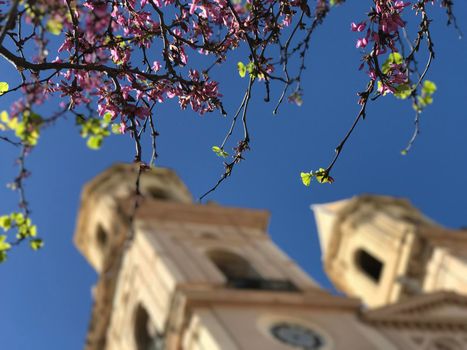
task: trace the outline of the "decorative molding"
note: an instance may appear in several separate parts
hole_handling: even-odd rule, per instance
[[[401,328],[412,328],[427,329],[439,331],[450,330],[467,330],[467,318],[463,317],[453,317],[433,315],[427,315],[427,312],[437,308],[443,305],[454,305],[458,307],[465,307],[467,312],[467,297],[451,292],[443,291],[415,296],[392,305],[383,307],[378,309],[369,310],[360,314],[362,321],[378,326]]]

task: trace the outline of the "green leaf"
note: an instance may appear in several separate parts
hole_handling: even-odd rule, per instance
[[[15,136],[17,137],[26,144],[30,146],[33,146],[37,144],[40,134],[40,127],[44,120],[38,115],[34,113],[25,111],[23,114],[23,120],[19,123],[16,118],[9,120],[8,125],[9,129],[15,130]]]
[[[437,89],[436,85],[434,82],[427,80],[425,80],[422,89],[422,93],[428,95],[432,95]]]
[[[90,127],[90,130],[92,134],[97,135],[101,132],[101,125],[98,123],[92,123]]]
[[[30,133],[29,133],[26,139],[26,143],[31,146],[33,146],[37,144],[39,137],[39,132],[36,130],[34,130]]]
[[[425,105],[428,105],[433,103],[433,98],[430,96],[426,96],[423,98]]]
[[[247,69],[248,73],[253,74],[255,66],[253,61],[252,63],[251,60],[246,66],[246,71]]]
[[[51,34],[56,35],[60,35],[62,31],[63,27],[63,25],[62,21],[56,20],[54,19],[50,19],[46,24],[46,30],[50,32]]]
[[[246,74],[246,67],[243,62],[238,62],[237,65],[238,70],[240,77],[244,78]]]
[[[0,114],[0,121],[2,121],[4,123],[8,123],[9,121],[9,116],[7,111],[2,111]]]
[[[9,84],[6,82],[0,82],[0,96],[2,95],[9,90]]]
[[[311,173],[301,172],[301,176],[302,182],[306,187],[310,186],[312,177],[315,176]]]
[[[246,65],[246,69],[250,76],[250,78],[256,78],[257,76],[257,71],[254,62],[251,61]]]
[[[378,91],[382,90],[383,85],[381,81],[379,80],[378,79],[377,86]],[[385,89],[384,92],[381,94],[384,96],[388,93]]]
[[[106,112],[108,113],[105,113],[103,117],[103,121],[107,124],[111,124],[110,123],[112,120],[112,114],[110,112]]]
[[[24,214],[20,213],[11,213],[10,216],[11,220],[15,222],[18,225],[22,225],[25,221],[25,219]]]
[[[392,52],[394,53],[389,54],[388,59],[383,63],[382,67],[382,71],[385,75],[386,74],[390,71],[391,67],[393,64],[397,64],[398,65],[403,63],[403,59],[402,55],[396,52]]]
[[[33,237],[37,236],[37,227],[36,225],[33,225],[29,226],[29,234],[32,238]]]
[[[409,84],[399,84],[395,89],[394,96],[400,99],[404,99],[408,98],[411,94],[412,93],[412,89]]]
[[[217,156],[225,158],[228,156],[229,156],[229,154],[223,150],[223,149],[217,146],[213,146],[212,149],[212,151],[216,153]]]
[[[29,243],[31,248],[36,251],[40,249],[44,246],[44,243],[42,239],[31,239]]]
[[[11,245],[7,242],[6,241],[7,236],[5,235],[0,235],[0,251],[5,251],[10,249],[11,247]]]
[[[26,129],[24,122],[21,122],[17,124],[15,131],[15,135],[19,138],[23,140]]]
[[[0,217],[0,229],[1,227],[4,231],[8,231],[11,227],[11,223],[12,223],[10,216],[5,215]]]
[[[100,148],[102,144],[103,138],[104,137],[100,136],[93,135],[92,137],[91,135],[87,141],[87,146],[91,149],[96,150],[100,149]]]
[[[416,112],[421,112],[422,109],[418,104],[414,103],[413,102],[412,107]]]
[[[423,108],[432,103],[433,102],[433,98],[430,96],[418,96],[417,100],[420,107]]]
[[[116,123],[112,123],[114,124],[111,124],[111,130],[113,134],[121,134],[120,127],[120,125]]]
[[[7,124],[8,128],[12,129],[10,130],[15,130],[17,128],[18,124],[18,118],[14,117],[14,118],[8,120]]]
[[[316,178],[319,183],[333,183],[334,181],[334,179],[330,176],[329,175],[324,168],[321,168],[316,172],[314,174]]]

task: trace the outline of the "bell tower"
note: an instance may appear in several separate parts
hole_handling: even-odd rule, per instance
[[[90,182],[84,187],[74,242],[100,276],[93,290],[94,303],[85,350],[196,350],[200,349],[219,350],[261,349],[276,350],[298,349],[323,350],[351,348],[368,349],[375,348],[371,344],[381,341],[376,334],[370,339],[359,336],[349,339],[349,335],[361,334],[363,327],[359,323],[357,313],[360,305],[357,300],[332,295],[323,290],[271,241],[267,233],[269,215],[266,211],[226,207],[214,204],[205,205],[194,203],[188,190],[172,171],[165,169],[151,169],[142,173],[140,186],[143,197],[135,214],[132,217],[136,171],[132,165],[115,165]],[[133,230],[132,239],[128,239],[131,226]]]
[[[348,295],[359,297],[371,308],[397,302],[411,296],[429,292],[445,290],[463,293],[467,292],[467,232],[462,230],[451,230],[441,227],[415,209],[407,200],[382,196],[365,195],[337,202],[312,206],[317,224],[325,270],[336,287]]]

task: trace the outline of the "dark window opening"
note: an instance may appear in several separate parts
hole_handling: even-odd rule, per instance
[[[148,187],[145,192],[146,192],[147,195],[154,199],[164,200],[169,199],[169,197],[168,193],[164,190],[158,187]]]
[[[135,313],[134,330],[134,337],[137,349],[138,350],[160,350],[164,349],[164,339],[163,335],[157,332],[151,322],[149,315],[146,310],[142,305],[138,305]]]
[[[101,250],[104,250],[106,247],[108,239],[108,235],[107,233],[101,224],[99,224],[97,228],[96,238],[98,245]]]
[[[277,279],[253,278],[241,278],[239,279],[229,280],[227,285],[231,288],[240,289],[265,290],[276,291],[293,292],[300,291],[291,281],[287,280]]]
[[[277,279],[267,279],[262,277],[251,265],[247,260],[240,256],[230,252],[217,250],[208,253],[208,255],[211,260],[227,279],[227,286],[231,288],[240,289],[272,290],[279,291],[297,291],[298,289],[293,283],[287,280]]]
[[[379,282],[382,273],[383,267],[383,262],[378,259],[370,254],[366,251],[360,248],[356,253],[356,258],[355,256],[356,263],[360,270],[366,274],[369,278],[375,282]]]
[[[254,269],[249,262],[242,257],[236,254],[230,252],[217,250],[208,253],[208,255],[211,260],[224,275],[228,280],[243,278],[259,278],[260,276]]]

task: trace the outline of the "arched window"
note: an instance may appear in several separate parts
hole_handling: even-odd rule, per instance
[[[242,279],[259,279],[260,275],[258,274],[247,260],[237,254],[222,250],[213,250],[215,251],[208,252],[208,256],[218,269],[222,272],[229,282],[231,282]]]
[[[162,200],[166,200],[169,199],[169,195],[166,190],[162,189],[163,188],[152,186],[146,187],[145,194],[154,199]]]
[[[154,326],[151,321],[148,313],[144,307],[140,303],[135,310],[134,327],[134,337],[136,345],[136,350],[160,350],[164,349],[164,340],[163,335],[157,332]]]
[[[381,277],[382,271],[384,266],[382,261],[381,261],[363,249],[358,249],[355,255],[355,260],[356,264],[362,272],[374,282],[378,283]]]
[[[273,290],[278,291],[298,291],[298,288],[290,281],[286,279],[275,279],[263,278],[252,266],[246,259],[234,253],[223,250],[215,250],[207,253],[207,255],[214,264],[223,274],[227,280],[227,286],[231,288],[241,289]]]

